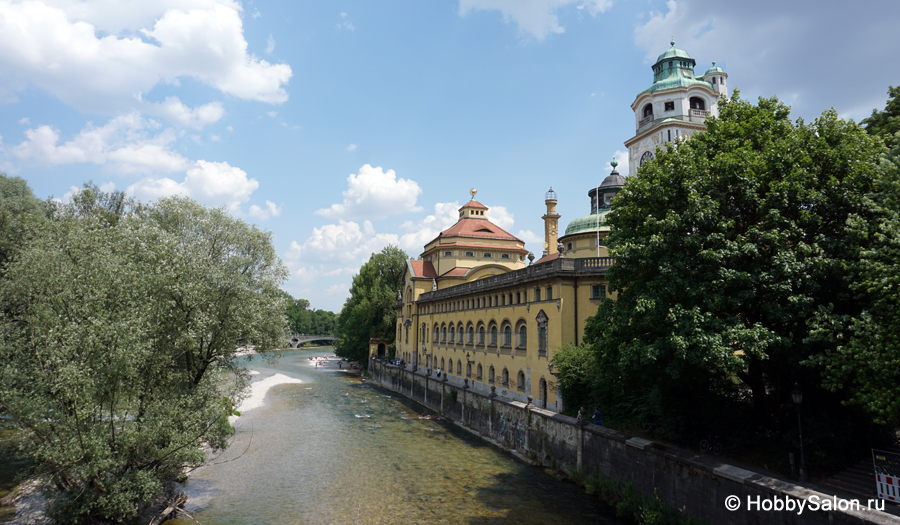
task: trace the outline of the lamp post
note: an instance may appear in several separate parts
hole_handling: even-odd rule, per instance
[[[791,393],[793,401],[797,408],[800,445],[800,481],[805,483],[808,479],[805,463],[805,459],[803,446],[802,429],[802,423],[800,411],[800,407],[803,397],[803,393],[797,382],[795,385]]]

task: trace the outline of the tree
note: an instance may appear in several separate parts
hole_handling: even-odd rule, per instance
[[[884,111],[874,110],[871,116],[861,121],[867,132],[873,135],[881,137],[890,148],[900,147],[900,86],[896,87],[890,86],[888,90],[888,100]]]
[[[830,345],[811,360],[823,369],[824,385],[832,390],[846,389],[851,392],[849,402],[863,407],[879,424],[894,428],[900,425],[900,331],[900,87],[890,87],[890,98],[884,111],[874,111],[870,118],[863,120],[867,132],[884,140],[894,151],[880,159],[879,167],[882,175],[872,195],[870,205],[880,210],[882,217],[880,221],[870,222],[854,217],[847,222],[846,229],[851,234],[850,241],[859,251],[859,257],[845,262],[853,292],[864,301],[865,307],[855,312],[839,312],[829,307],[821,307],[814,324],[814,335]]]
[[[592,414],[593,410],[591,400],[595,363],[595,357],[593,351],[585,345],[567,345],[555,351],[552,360],[553,367],[558,371],[557,389],[561,395],[568,412],[577,412],[580,407],[587,407]]]
[[[857,314],[873,300],[855,291],[845,262],[858,259],[868,243],[847,229],[848,220],[877,224],[885,214],[866,197],[875,191],[880,177],[876,161],[883,147],[854,123],[838,119],[833,109],[811,123],[790,121],[789,108],[774,99],[760,101],[756,107],[735,95],[734,99],[720,103],[720,118],[707,120],[707,131],[658,150],[655,160],[641,167],[617,196],[608,220],[613,230],[607,242],[617,261],[607,276],[619,299],[603,303],[586,331],[598,355],[598,390],[611,416],[637,422],[665,436],[688,436],[703,427],[730,423],[717,403],[731,399],[731,408],[747,406],[739,402],[746,397],[753,403],[755,419],[769,429],[786,429],[791,423],[790,392],[796,382],[809,394],[804,399],[832,410],[847,393],[830,394],[819,388],[821,369],[807,360],[831,347],[826,341],[811,336],[811,324],[820,307],[829,305],[835,315]]]
[[[185,467],[204,461],[204,447],[220,448],[232,431],[226,419],[248,384],[248,375],[237,363],[236,348],[250,344],[263,351],[283,344],[285,317],[278,287],[287,273],[275,254],[269,234],[228,216],[223,210],[209,210],[187,199],[172,197],[131,213],[109,215],[69,206],[56,213],[42,234],[23,247],[0,284],[8,314],[0,320],[0,403],[24,432],[22,447],[35,463],[37,471],[56,485],[51,512],[61,522],[130,521],[171,481],[181,477]]]
[[[408,260],[407,254],[395,246],[389,245],[380,252],[372,255],[367,263],[362,266],[358,275],[354,276],[350,291],[351,295],[346,301],[337,320],[338,337],[335,346],[336,353],[349,359],[365,362],[368,355],[368,341],[378,335],[391,336],[395,329],[397,296],[402,287],[402,279]]]
[[[5,266],[26,243],[42,228],[50,210],[46,204],[35,197],[25,181],[17,177],[8,177],[0,172],[0,278],[3,274]]]

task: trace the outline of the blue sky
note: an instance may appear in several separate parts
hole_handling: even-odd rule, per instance
[[[589,212],[587,190],[605,176],[615,155],[623,165],[624,141],[635,133],[631,101],[652,82],[651,64],[672,38],[696,60],[700,75],[716,60],[745,98],[777,96],[793,107],[793,116],[812,119],[830,107],[857,121],[885,105],[888,86],[900,84],[896,63],[900,1],[780,1],[726,2],[719,0],[498,0],[237,2],[232,0],[173,0],[122,2],[111,0],[0,0],[0,170],[26,179],[38,196],[66,199],[85,181],[128,192],[143,200],[180,192],[210,206],[225,206],[235,215],[273,232],[276,247],[292,272],[286,291],[310,300],[315,308],[340,311],[353,276],[373,252],[392,242],[418,256],[423,244],[454,222],[472,186],[494,222],[526,241],[529,249],[540,255],[544,195],[551,185],[558,194],[562,225]]]

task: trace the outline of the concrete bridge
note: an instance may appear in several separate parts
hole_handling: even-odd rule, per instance
[[[315,341],[316,342],[329,343],[327,344],[333,343],[336,338],[330,335],[319,335],[297,334],[293,334],[288,337],[287,341],[290,348],[299,348],[303,343]]]

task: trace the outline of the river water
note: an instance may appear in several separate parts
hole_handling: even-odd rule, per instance
[[[332,349],[286,351],[274,365],[256,356],[248,365],[255,372],[254,383],[266,381],[263,385],[287,379],[302,383],[283,383],[269,389],[263,405],[246,411],[234,424],[238,428],[231,447],[211,464],[192,473],[186,485],[188,511],[203,525],[244,524],[295,524],[494,523],[541,524],[620,523],[612,510],[570,483],[556,480],[541,468],[529,466],[447,422],[425,419],[431,412],[388,391],[369,386],[358,377],[343,373],[331,366],[317,370],[307,358]],[[170,525],[195,523],[188,519],[166,521]]]

